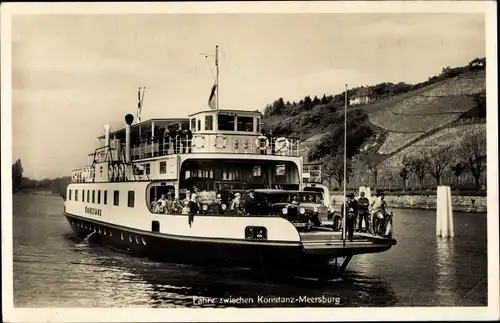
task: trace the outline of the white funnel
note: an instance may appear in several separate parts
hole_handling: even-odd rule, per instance
[[[109,124],[105,124],[107,125],[104,125],[105,133],[105,146],[110,146],[110,130],[111,128]]]

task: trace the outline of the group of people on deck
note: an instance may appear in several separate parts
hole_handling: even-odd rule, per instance
[[[144,145],[148,146],[152,144],[153,150],[152,156],[156,156],[165,155],[171,153],[190,153],[192,145],[191,141],[193,137],[192,131],[186,125],[182,128],[177,124],[167,128],[156,128],[153,134],[153,137],[141,142],[139,139],[133,142],[133,147],[137,147]],[[150,154],[151,150],[146,148],[145,153]]]
[[[150,207],[153,213],[162,214],[183,214],[187,215],[192,214],[196,214],[200,212],[202,208],[202,204],[200,203],[196,188],[194,188],[193,191],[187,190],[184,198],[176,198],[171,190],[167,194],[163,194],[158,198],[153,198]],[[210,206],[212,214],[221,214],[227,210],[242,215],[253,212],[257,212],[254,192],[250,191],[247,195],[247,198],[244,203],[241,199],[241,194],[237,192],[227,203],[223,202],[221,194],[219,192]]]
[[[192,193],[188,190],[186,193],[185,198],[182,199],[175,197],[172,191],[170,191],[166,194],[162,194],[158,200],[156,197],[152,199],[151,205],[151,209],[154,213],[163,214],[188,214],[191,212],[198,212],[200,204],[199,205],[198,197],[196,193]]]
[[[389,237],[391,232],[390,223],[390,215],[387,209],[387,204],[385,200],[385,193],[378,191],[372,201],[365,197],[365,192],[361,192],[359,198],[355,199],[354,192],[347,195],[345,203],[346,217],[346,227],[347,237],[351,242],[353,239],[353,235],[357,225],[357,231],[362,232],[368,232],[381,235],[385,237]],[[344,216],[344,203],[341,208],[341,216]]]

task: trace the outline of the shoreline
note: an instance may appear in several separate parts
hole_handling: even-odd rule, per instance
[[[436,195],[402,195],[398,196],[392,195],[386,195],[385,199],[389,208],[404,209],[436,210]],[[451,196],[453,211],[472,213],[487,213],[487,197],[481,196]],[[334,207],[341,204],[344,196],[335,194],[330,196],[335,203]]]

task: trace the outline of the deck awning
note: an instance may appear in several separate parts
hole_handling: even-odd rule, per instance
[[[159,128],[167,128],[173,125],[177,124],[181,125],[182,124],[188,124],[189,120],[188,118],[171,118],[167,119],[151,119],[138,123],[131,125],[131,136],[134,137],[139,135],[139,128],[142,133],[151,132],[152,127]],[[118,130],[110,132],[110,138],[116,137],[117,138],[125,138],[125,127]],[[99,135],[98,139],[104,139],[105,135],[104,134],[100,136]]]

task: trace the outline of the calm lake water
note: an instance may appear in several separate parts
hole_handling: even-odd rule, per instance
[[[357,256],[351,261],[344,277],[326,282],[320,282],[312,277],[292,277],[270,278],[262,272],[243,269],[204,268],[165,263],[159,263],[118,253],[107,248],[84,243],[83,239],[74,236],[66,220],[62,215],[64,201],[59,197],[31,195],[15,195],[13,201],[14,205],[13,230],[14,306],[19,307],[197,307],[193,303],[193,296],[201,296],[206,298],[239,297],[255,299],[259,296],[305,297],[339,297],[341,306],[487,306],[487,257],[486,214],[455,213],[455,238],[442,240],[435,238],[435,212],[426,210],[395,210],[395,232],[398,244],[385,253]],[[236,306],[257,306],[253,305],[231,305]],[[216,306],[211,303],[202,306]]]

